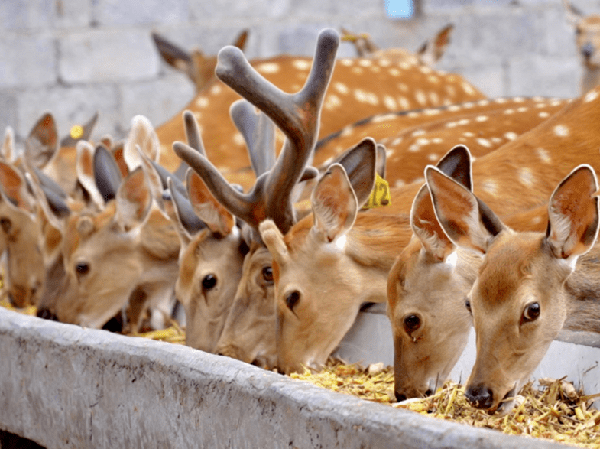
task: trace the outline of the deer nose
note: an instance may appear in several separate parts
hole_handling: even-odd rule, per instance
[[[467,388],[465,395],[467,399],[474,407],[479,408],[488,409],[492,407],[493,401],[493,394],[492,390],[484,386],[472,386]]]
[[[395,392],[396,401],[398,402],[402,402],[408,399],[406,395],[401,393]]]
[[[47,308],[39,308],[37,312],[37,317],[42,318],[48,320],[58,321],[58,319],[56,315]]]
[[[589,42],[582,46],[581,50],[582,54],[584,57],[589,59],[594,53],[594,46],[590,43]]]

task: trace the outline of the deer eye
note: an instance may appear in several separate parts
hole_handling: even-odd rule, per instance
[[[1,217],[0,220],[0,227],[1,225],[3,231],[7,234],[10,232],[12,225],[10,218],[6,217]]]
[[[411,315],[407,315],[404,319],[404,326],[405,330],[409,335],[417,330],[421,327],[421,320],[419,316],[415,314],[409,314]]]
[[[262,270],[262,274],[263,280],[267,283],[272,284],[273,282],[273,274],[272,267],[270,266],[264,266]]]
[[[294,308],[296,307],[300,300],[300,292],[296,290],[291,291],[293,292],[288,293],[285,299],[286,304],[290,311],[294,312]]]
[[[526,306],[523,312],[523,322],[530,322],[535,320],[540,317],[541,309],[540,304],[537,302],[532,302]]]
[[[465,305],[466,309],[470,312],[468,313],[472,313],[471,304],[469,299],[465,299]]]
[[[202,286],[204,290],[210,290],[214,288],[216,286],[217,282],[217,278],[215,275],[211,274],[207,274],[202,280]]]
[[[85,262],[79,262],[75,264],[75,271],[78,276],[84,276],[89,273],[90,269],[90,267],[89,263]]]

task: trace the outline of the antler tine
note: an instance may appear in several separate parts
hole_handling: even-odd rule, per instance
[[[183,114],[186,137],[188,142],[188,145],[206,157],[206,152],[202,141],[199,127],[195,117],[191,111],[185,110]]]
[[[276,159],[275,144],[275,128],[273,122],[263,113],[256,113],[252,104],[245,100],[238,100],[231,105],[230,114],[235,125],[242,135],[246,143],[252,166],[254,172],[257,177],[273,168]]]
[[[298,148],[308,148],[308,153],[312,148],[312,141],[318,127],[318,119],[314,120],[314,115],[318,115],[333,68],[339,41],[339,34],[334,29],[325,29],[319,34],[313,66],[304,87],[297,94],[286,94],[271,83],[266,80],[251,67],[240,49],[230,46],[225,47],[219,52],[216,76],[270,117],[274,122]]]
[[[194,169],[203,180],[208,188],[216,199],[222,204],[234,215],[248,222],[252,222],[258,202],[255,188],[249,194],[244,194],[238,191],[229,183],[206,157],[182,142],[173,142],[173,148],[176,154]]]

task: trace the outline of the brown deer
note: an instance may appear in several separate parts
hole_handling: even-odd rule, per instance
[[[278,310],[291,320],[297,319],[286,304],[306,304],[306,310],[316,314],[318,310],[325,310],[339,321],[344,319],[351,323],[359,306],[349,307],[342,298],[363,298],[354,291],[367,292],[380,285],[374,276],[369,276],[369,265],[363,261],[360,274],[354,274],[351,281],[343,278],[352,271],[345,264],[348,251],[358,260],[375,260],[384,265],[408,245],[411,235],[408,212],[421,186],[418,182],[392,190],[391,205],[358,215],[353,229],[334,227],[340,237],[347,230],[345,251],[334,252],[327,240],[317,237],[324,232],[312,227],[312,219],[305,219],[297,223],[284,237],[266,222],[261,230],[263,238],[274,258],[277,275],[275,279]],[[600,118],[600,105],[597,100],[598,92],[594,90],[572,102],[533,129],[474,162],[473,167],[473,189],[490,207],[503,211],[503,215],[515,214],[544,204],[547,196],[572,164],[590,162],[593,166],[598,159],[595,151],[600,145],[600,137],[594,130],[593,123]],[[304,347],[304,353],[316,353],[319,342],[315,343],[311,341],[316,320],[314,316],[297,321],[297,331],[305,333],[288,344],[289,361],[284,361],[283,370],[298,369],[301,364],[310,361],[310,356],[293,356],[296,347]],[[328,200],[329,208],[335,210],[335,216],[346,217],[347,200]],[[343,284],[331,298],[324,294],[338,280]],[[346,330],[331,325],[327,328],[342,336]],[[537,226],[540,231],[544,224],[535,216]],[[512,202],[506,203],[503,199],[510,195]],[[390,270],[393,260],[385,269]],[[268,229],[271,235],[264,235]]]
[[[583,70],[580,87],[580,92],[583,94],[600,84],[600,15],[585,15],[570,2],[567,0],[562,0],[565,7],[568,21],[575,30],[576,36],[576,46]]]
[[[589,282],[575,283],[574,274],[578,258],[590,250],[596,241],[598,230],[598,185],[594,170],[589,165],[581,165],[572,171],[558,186],[550,198],[546,233],[518,233],[509,228],[484,204],[466,189],[431,167],[426,170],[426,176],[438,220],[450,239],[457,245],[468,248],[484,256],[477,278],[465,301],[465,307],[472,313],[476,336],[477,355],[475,365],[465,388],[466,397],[475,407],[493,410],[506,406],[538,365],[552,341],[563,326],[567,316],[568,300],[574,288],[589,288]]]
[[[319,141],[315,151],[315,165],[328,165],[346,148],[352,147],[355,143],[367,137],[371,137],[386,147],[387,182],[393,186],[399,186],[417,181],[423,182],[423,170],[425,166],[439,160],[449,147],[459,144],[468,146],[473,156],[477,158],[489,153],[518,137],[541,123],[568,104],[570,100],[514,97],[479,101],[417,111],[401,111],[391,114],[378,115],[361,121]]]
[[[261,257],[258,224],[267,217],[272,217],[284,229],[289,229],[295,220],[296,213],[293,206],[295,196],[292,191],[300,180],[316,176],[316,171],[305,168],[310,159],[316,136],[323,99],[333,68],[338,42],[336,34],[326,29],[320,34],[313,66],[307,82],[301,91],[293,95],[285,94],[273,88],[246,62],[242,54],[229,47],[220,52],[216,75],[242,94],[253,104],[261,109],[283,130],[287,137],[285,145],[276,161],[273,146],[273,132],[263,115],[255,115],[250,104],[239,102],[232,107],[232,116],[244,136],[253,135],[253,139],[246,137],[253,166],[257,174],[257,182],[247,194],[237,192],[219,173],[203,154],[179,143],[174,144],[175,150],[201,177],[213,196],[235,216],[242,219],[249,227],[246,237],[251,249],[244,262],[244,280],[239,284],[237,297],[244,294],[254,276],[257,257]],[[264,360],[256,363],[266,366],[272,364],[258,347],[254,356],[247,361]],[[268,276],[260,263],[258,275]],[[206,260],[207,266],[215,265],[213,261]],[[182,283],[183,271],[177,284]],[[188,262],[182,260],[182,267]],[[196,174],[191,179],[200,178]],[[227,355],[240,356],[228,352]]]
[[[380,113],[419,107],[430,107],[483,99],[483,94],[459,76],[436,71],[419,63],[415,56],[411,55],[406,58],[399,60],[384,57],[380,58],[343,58],[337,61],[329,91],[324,99],[324,109],[319,126],[319,137],[326,136],[362,118]],[[200,124],[204,143],[209,150],[209,158],[228,180],[240,183],[246,190],[252,186],[253,180],[243,138],[230,123],[228,115],[230,105],[240,96],[218,81],[213,81],[184,108],[193,112]],[[264,77],[283,91],[297,91],[304,83],[311,67],[311,59],[305,57],[280,56],[272,58],[252,60],[252,66]],[[171,147],[172,142],[184,139],[180,112],[156,130],[161,144],[161,164],[171,172],[177,168],[180,161],[174,154]],[[234,181],[232,176],[239,173],[250,175]],[[284,139],[280,136],[278,142]]]

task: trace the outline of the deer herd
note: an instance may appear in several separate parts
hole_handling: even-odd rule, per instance
[[[5,295],[16,306],[37,305],[39,317],[90,327],[135,332],[166,327],[179,303],[185,312],[186,345],[285,373],[324,364],[346,334],[364,303],[386,303],[394,340],[394,389],[398,401],[430,394],[446,379],[466,344],[471,327],[475,328],[477,356],[465,393],[472,406],[493,410],[509,407],[511,396],[525,383],[561,328],[600,332],[600,267],[596,242],[599,227],[596,170],[600,170],[600,91],[595,48],[600,48],[599,17],[586,17],[564,2],[575,28],[584,67],[581,97],[576,99],[520,98],[489,99],[459,75],[443,73],[430,67],[445,49],[451,27],[447,27],[417,55],[400,49],[378,50],[367,37],[344,32],[342,39],[355,43],[359,57],[335,59],[341,36],[330,28],[319,33],[314,59],[289,56],[247,61],[243,53],[247,31],[215,57],[183,51],[156,34],[153,38],[165,61],[187,74],[196,87],[196,95],[183,111],[155,130],[144,116],[135,116],[124,143],[107,136],[94,143],[88,140],[94,117],[81,138],[60,141],[53,116],[46,112],[33,127],[22,148],[17,148],[12,130],[7,127],[0,160],[0,221]],[[390,197],[387,201],[372,200],[379,190]]]

